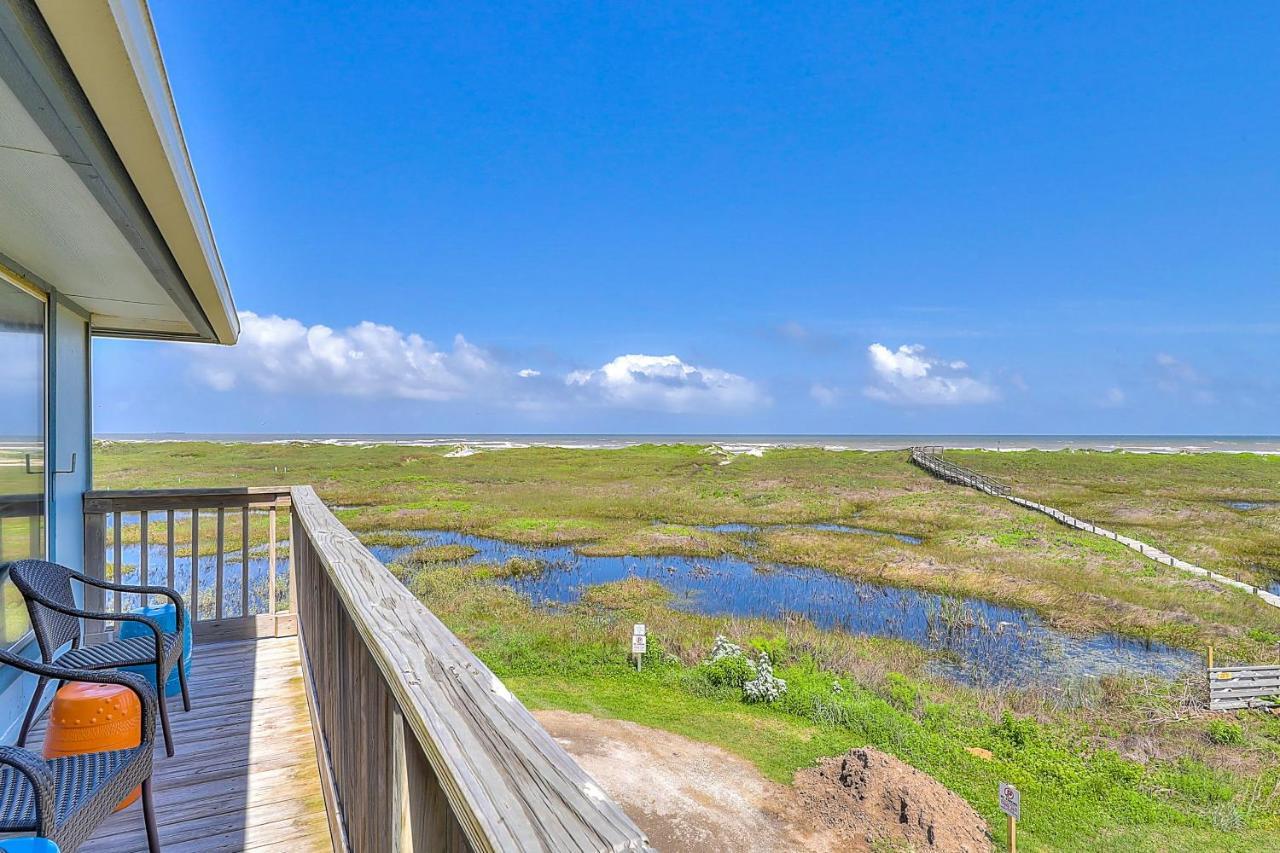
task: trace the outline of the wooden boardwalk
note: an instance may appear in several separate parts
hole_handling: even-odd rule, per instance
[[[940,447],[912,447],[910,461],[937,477],[946,481],[976,489],[1046,515],[1066,526],[1110,539],[1156,562],[1236,588],[1255,596],[1271,606],[1280,607],[1280,595],[1179,559],[1155,547],[1086,521],[1074,517],[1052,507],[1013,495],[1008,486],[942,459]]]
[[[161,845],[166,853],[255,850],[332,851],[299,663],[297,640],[293,637],[196,645],[191,681],[192,711],[182,712],[180,696],[171,699],[170,712],[174,726],[175,758],[167,758],[157,731],[155,798]],[[118,853],[147,850],[140,801],[113,816],[81,850],[85,853]],[[29,743],[38,750],[43,738],[43,724]]]

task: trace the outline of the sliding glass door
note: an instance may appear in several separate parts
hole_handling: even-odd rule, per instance
[[[46,302],[0,279],[0,562],[46,555],[45,488],[47,390],[46,371]],[[22,637],[29,628],[21,596],[6,577],[3,582],[3,607],[0,611],[0,641],[9,644]]]

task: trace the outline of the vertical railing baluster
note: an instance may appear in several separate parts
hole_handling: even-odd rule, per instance
[[[121,531],[121,513],[117,510],[113,515],[113,581],[118,584],[122,582],[122,554]],[[122,594],[113,590],[114,611],[120,614],[122,605]]]
[[[174,512],[172,508],[167,511],[167,586],[171,589],[176,589],[175,574],[175,535]]]
[[[191,557],[190,561],[191,569],[191,603],[190,610],[193,627],[200,617],[199,586],[200,541],[199,532],[199,507],[191,509]]]
[[[268,524],[268,613],[274,616],[277,608],[276,598],[277,594],[276,574],[277,570],[277,547],[276,543],[277,531],[277,509],[274,502],[269,509]]]
[[[149,512],[143,509],[140,513],[140,570],[139,585],[145,585],[149,584]],[[145,606],[149,603],[146,595],[142,595],[140,605]]]
[[[225,507],[219,506],[217,510],[216,553],[216,569],[214,590],[216,599],[215,614],[215,619],[219,620],[223,619],[224,599],[223,590],[224,568]]]
[[[249,571],[250,547],[250,531],[249,508],[247,504],[242,507],[242,582],[240,618],[249,618],[249,591],[250,575]]]

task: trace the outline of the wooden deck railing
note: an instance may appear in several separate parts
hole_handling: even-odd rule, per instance
[[[619,851],[648,849],[644,834],[551,737],[493,673],[380,563],[326,508],[310,487],[294,487],[292,547],[304,675],[308,683],[315,726],[330,772],[325,794],[334,820],[335,846],[358,851]]]
[[[278,516],[290,507],[289,487],[249,487],[224,489],[187,489],[87,492],[84,497],[84,562],[86,574],[114,581],[159,583],[181,591],[187,601],[196,640],[203,642],[296,634],[291,577],[287,558],[281,559],[280,531],[289,529]],[[139,605],[138,597],[88,589],[89,609],[118,611]],[[110,624],[88,626],[85,633],[90,642],[111,628]]]

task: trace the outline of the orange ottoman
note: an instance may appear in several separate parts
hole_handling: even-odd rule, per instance
[[[50,713],[50,721],[45,734],[43,754],[46,759],[79,754],[119,750],[137,747],[141,741],[141,707],[138,697],[130,688],[119,685],[78,682],[69,682],[56,692]],[[141,793],[140,787],[135,789],[116,807],[118,811],[133,803]]]

